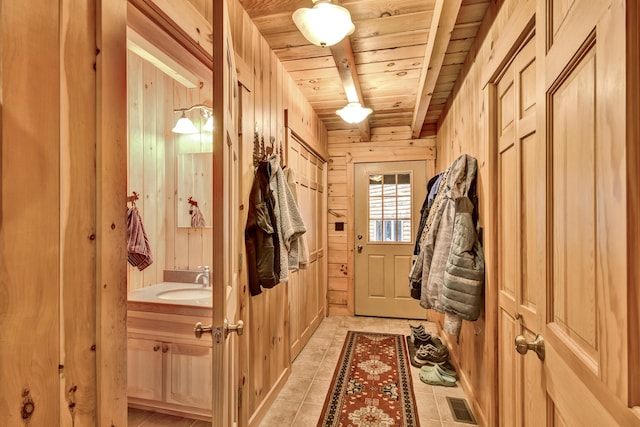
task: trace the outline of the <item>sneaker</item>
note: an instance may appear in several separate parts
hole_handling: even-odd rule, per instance
[[[423,324],[422,323],[417,326],[412,326],[414,325],[409,324],[410,329],[412,333],[412,334],[417,333],[425,333],[426,331]]]
[[[432,337],[431,342],[425,345],[421,345],[416,352],[414,359],[415,363],[420,366],[428,364],[440,364],[446,362],[449,355],[448,348],[444,345],[440,339],[436,337]]]
[[[431,334],[427,332],[422,324],[418,326],[409,325],[411,332],[411,341],[416,349],[423,345],[430,343],[431,339]]]

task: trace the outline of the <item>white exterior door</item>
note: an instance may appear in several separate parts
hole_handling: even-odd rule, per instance
[[[426,318],[426,310],[422,308],[417,300],[411,298],[408,275],[410,271],[417,230],[420,219],[420,209],[426,196],[426,186],[427,182],[425,161],[406,161],[402,162],[355,163],[354,183],[355,187],[354,249],[355,265],[355,314],[360,315],[403,318]]]

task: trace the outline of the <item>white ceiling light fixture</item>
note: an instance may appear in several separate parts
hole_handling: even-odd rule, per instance
[[[346,8],[331,3],[331,0],[312,0],[314,4],[313,8],[302,8],[295,11],[292,16],[294,22],[305,38],[315,45],[323,47],[334,45],[338,43],[345,37],[353,33],[355,27],[351,20],[351,16],[349,12]]]
[[[345,121],[354,124],[359,123],[365,119],[368,115],[372,113],[373,109],[364,107],[358,102],[350,102],[345,107],[335,112]]]
[[[186,113],[195,109],[199,109],[202,117],[206,119],[206,122],[202,129],[208,132],[213,132],[213,127],[212,108],[202,104],[197,104],[188,108],[174,109],[174,112],[179,112],[183,113],[172,130],[174,133],[183,134],[192,134],[199,133],[198,129],[190,119],[186,115]]]

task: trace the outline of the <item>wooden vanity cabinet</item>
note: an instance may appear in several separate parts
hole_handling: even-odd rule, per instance
[[[163,356],[161,350],[163,343],[159,341],[144,339],[129,338],[127,341],[127,381],[128,396],[131,398],[137,398],[149,400],[159,401],[163,400]]]
[[[211,416],[212,382],[212,343],[210,337],[195,338],[193,331],[194,324],[207,318],[203,316],[196,316],[138,311],[128,311],[127,365],[128,391],[128,404],[132,407],[209,420]]]

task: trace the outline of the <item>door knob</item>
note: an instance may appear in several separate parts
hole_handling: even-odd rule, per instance
[[[544,341],[543,337],[539,334],[537,334],[534,340],[528,343],[526,339],[523,335],[518,335],[515,339],[515,345],[516,349],[520,354],[524,355],[530,350],[535,351],[537,355],[540,360],[545,360],[545,348]]]
[[[230,324],[228,320],[226,319],[225,319],[224,323],[225,339],[228,335],[228,334],[232,332],[236,332],[239,336],[243,335],[244,323],[242,320],[238,320],[238,322],[236,325]]]
[[[362,252],[363,248],[363,246],[361,245],[357,245],[357,252],[360,253]]]
[[[204,333],[212,333],[212,327],[211,325],[207,326],[204,326],[201,322],[197,322],[194,328],[194,333],[196,337],[196,338],[200,339]]]
[[[240,319],[236,325],[230,324],[227,319],[225,319],[223,328],[217,327],[213,329],[211,325],[205,326],[201,322],[197,322],[194,328],[194,333],[196,338],[200,339],[204,333],[208,333],[212,334],[215,342],[220,344],[224,332],[224,339],[232,332],[236,332],[239,336],[243,334],[244,324]]]

